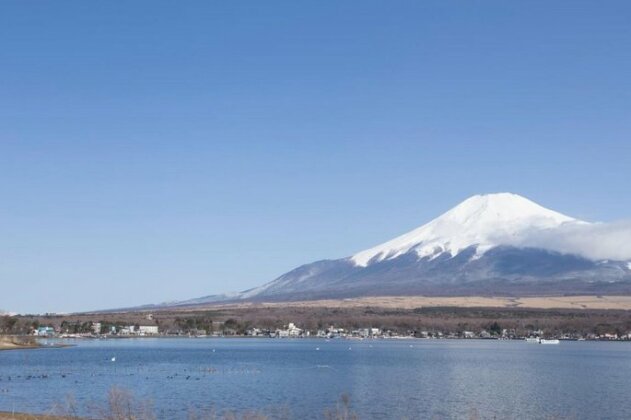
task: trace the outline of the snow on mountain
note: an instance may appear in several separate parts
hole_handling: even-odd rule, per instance
[[[471,197],[437,218],[422,226],[387,242],[353,255],[351,259],[356,266],[364,267],[377,262],[393,259],[414,250],[420,258],[427,257],[434,258],[446,252],[452,257],[473,246],[478,248],[473,258],[478,258],[487,251],[497,246],[515,244],[527,235],[532,235],[533,231],[539,231],[557,228],[563,225],[572,224],[584,225],[588,223],[545,208],[519,195],[508,193],[496,193]]]
[[[281,301],[348,298],[364,296],[477,296],[484,295],[529,296],[564,294],[582,294],[631,293],[631,222],[609,223],[588,223],[545,208],[519,195],[508,193],[497,193],[471,197],[432,221],[392,240],[345,258],[317,261],[300,266],[263,285],[236,294],[209,296],[178,303],[195,305],[211,302],[250,301]]]

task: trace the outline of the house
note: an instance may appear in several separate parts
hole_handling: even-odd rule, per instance
[[[37,329],[35,335],[39,336],[43,336],[47,337],[52,336],[56,333],[53,327],[47,326],[42,326]]]
[[[138,334],[138,332],[135,326],[134,325],[130,325],[128,326],[124,326],[119,329],[118,334],[121,335],[131,335]]]
[[[194,328],[189,330],[189,334],[190,336],[201,337],[207,336],[207,334],[206,330]]]
[[[101,333],[102,324],[99,322],[97,322],[92,324],[91,328],[94,334],[98,334],[97,335]]]
[[[158,326],[141,326],[143,325],[139,326],[138,333],[141,335],[155,335],[159,333],[159,331]]]
[[[330,326],[327,330],[327,337],[330,338],[340,337],[344,337],[346,336],[345,331],[343,328],[337,328],[333,326]]]
[[[302,329],[298,328],[294,323],[289,323],[286,329],[277,329],[275,335],[276,338],[297,337],[302,337],[304,333]]]
[[[276,337],[279,338],[285,338],[289,337],[289,331],[287,330],[282,330],[278,329],[277,331],[276,329]]]
[[[255,336],[255,337],[259,336],[263,336],[263,333],[261,329],[257,328],[252,328],[246,331],[246,335],[251,336]]]
[[[363,329],[356,330],[352,332],[353,337],[354,336],[358,336],[364,338],[368,338],[370,335],[370,329],[368,328],[361,328]]]
[[[291,337],[298,337],[302,335],[303,330],[299,328],[293,323],[289,323],[287,331],[288,331],[288,335]]]
[[[118,335],[131,335],[133,331],[133,327],[126,326],[121,328],[120,328],[118,333],[120,334]]]
[[[468,339],[475,338],[475,336],[474,332],[470,331],[463,331],[462,333],[462,337]]]

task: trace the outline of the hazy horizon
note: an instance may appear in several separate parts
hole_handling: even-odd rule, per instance
[[[64,312],[133,306],[246,289],[260,285],[305,262],[347,256],[418,227],[474,194],[506,191],[520,194],[550,209],[587,221],[612,222],[631,219],[631,143],[630,139],[631,7],[627,2],[532,2],[527,4],[447,2],[385,4],[380,2],[237,4],[147,2],[87,4],[76,1],[37,3],[6,1],[0,5],[2,59],[0,107],[0,282],[0,309],[19,312]]]

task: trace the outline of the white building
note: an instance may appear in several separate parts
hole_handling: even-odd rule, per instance
[[[138,331],[140,335],[149,335],[158,334],[159,332],[158,326],[144,326],[140,325]]]
[[[289,323],[288,329],[288,333],[290,337],[298,337],[302,335],[302,329],[296,327],[294,323]]]
[[[276,337],[278,338],[295,337],[301,337],[303,334],[303,330],[299,328],[293,323],[289,323],[286,329],[281,330],[281,329],[276,330]]]
[[[120,335],[131,335],[135,333],[136,331],[135,326],[133,325],[129,326],[127,326],[121,327],[118,333]]]

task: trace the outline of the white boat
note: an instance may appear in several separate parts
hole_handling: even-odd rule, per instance
[[[539,338],[535,337],[528,337],[524,340],[528,343],[539,343]]]
[[[541,339],[539,340],[540,344],[558,344],[561,342],[557,339]]]

